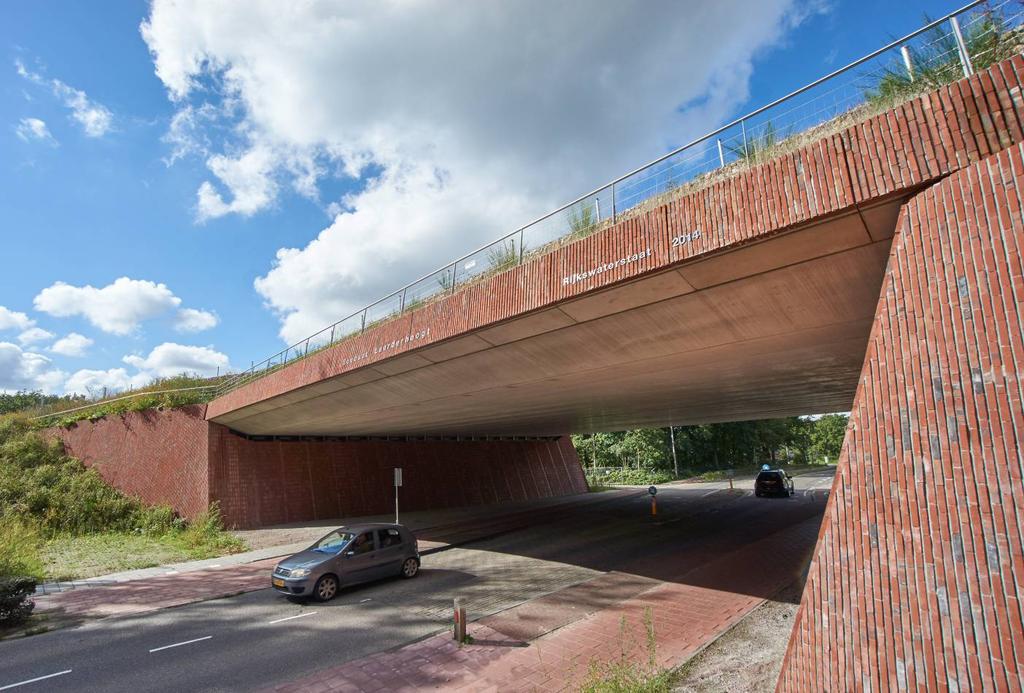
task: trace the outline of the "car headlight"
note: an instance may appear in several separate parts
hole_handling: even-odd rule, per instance
[[[291,569],[290,577],[304,577],[309,575],[311,571],[309,568],[297,568],[292,570]]]

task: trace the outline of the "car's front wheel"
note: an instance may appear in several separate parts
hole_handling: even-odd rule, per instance
[[[406,579],[415,577],[419,571],[419,562],[414,558],[408,558],[402,563],[401,576]]]
[[[316,583],[314,587],[313,594],[318,601],[325,602],[334,598],[338,591],[338,583],[336,578],[332,575],[323,575]]]

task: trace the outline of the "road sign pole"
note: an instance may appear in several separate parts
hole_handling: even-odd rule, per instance
[[[399,487],[402,486],[403,481],[402,476],[402,468],[394,468],[394,480],[395,502],[395,525],[399,524]]]

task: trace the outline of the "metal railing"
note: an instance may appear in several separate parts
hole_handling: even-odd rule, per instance
[[[40,421],[46,419],[68,415],[126,400],[142,397],[184,392],[206,390],[220,390],[220,385],[201,386],[151,391],[140,391],[114,398],[100,400],[81,406],[48,413],[28,418],[31,421]]]
[[[844,117],[867,117],[872,114],[860,112],[873,101],[884,100],[880,88],[887,82],[901,86],[906,96],[929,91],[937,75],[948,82],[974,73],[973,63],[986,63],[985,53],[997,50],[997,45],[985,49],[986,31],[998,38],[994,18],[1006,29],[1020,27],[1021,9],[1009,14],[1004,11],[1012,0],[993,3],[976,0],[821,78],[704,135],[568,203],[430,273],[243,371],[221,385],[218,396],[324,347],[329,346],[415,308],[436,297],[454,293],[459,286],[523,263],[529,256],[552,248],[554,244],[582,236],[639,210],[642,204],[680,187],[710,179],[713,172],[759,163],[779,154],[782,146],[800,141],[799,135],[825,135],[818,131],[827,123],[847,125]],[[972,55],[967,42],[982,48]],[[970,13],[982,4],[987,4],[985,11]]]

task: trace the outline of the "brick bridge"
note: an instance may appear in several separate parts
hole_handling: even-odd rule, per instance
[[[1024,158],[1024,58],[1019,56],[764,163],[676,193],[603,230],[471,285],[231,391],[203,408],[82,424],[62,434],[69,448],[121,487],[192,514],[219,500],[229,523],[253,525],[387,510],[391,466],[404,466],[408,507],[434,507],[563,494],[586,489],[577,458],[563,434],[650,425],[689,424],[851,409],[852,417],[779,687],[787,691],[920,688],[1020,689],[1024,664],[1022,460],[1022,273]]]

